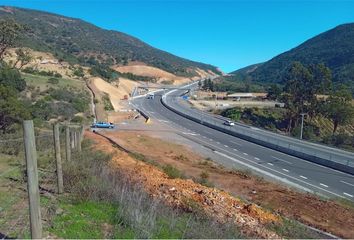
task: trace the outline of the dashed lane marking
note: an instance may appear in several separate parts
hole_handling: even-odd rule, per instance
[[[309,179],[307,177],[300,175],[300,178],[307,179]]]
[[[270,163],[266,163],[269,165],[274,166],[274,164]]]
[[[247,156],[249,154],[246,153],[242,153]]]
[[[341,180],[340,182],[354,187],[354,184],[349,183]]]
[[[284,160],[274,156],[271,157],[275,159],[276,159],[276,160],[284,162],[289,164],[292,165],[292,163],[288,161]]]
[[[288,169],[283,169],[285,168],[281,169],[286,172],[290,172],[289,171]]]
[[[261,160],[259,158],[255,157],[253,158],[256,160]]]
[[[328,188],[328,185],[321,183],[319,184],[322,186]]]

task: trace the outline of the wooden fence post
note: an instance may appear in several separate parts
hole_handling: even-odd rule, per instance
[[[23,121],[24,139],[25,152],[27,175],[27,181],[29,201],[30,222],[31,238],[34,239],[38,239],[42,238],[42,227],[40,207],[40,200],[38,180],[37,159],[33,122],[34,121],[30,120]]]
[[[62,165],[61,156],[60,145],[59,128],[59,124],[55,124],[54,126],[53,124],[54,142],[55,152],[56,164],[57,182],[58,195],[63,193],[63,182]]]
[[[81,150],[81,144],[82,140],[80,139],[82,138],[81,135],[82,137],[81,132],[82,131],[81,126],[77,132],[77,148],[78,152],[81,152],[82,148]]]
[[[69,161],[67,162],[71,161],[71,153],[70,138],[70,131],[69,126],[66,126],[65,131],[65,142],[66,146],[65,144],[66,148],[66,161]]]
[[[72,149],[74,149],[75,145],[74,134],[75,136],[73,129],[71,129],[70,134],[71,148]]]

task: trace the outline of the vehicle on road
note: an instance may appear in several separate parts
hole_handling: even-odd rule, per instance
[[[147,99],[154,99],[154,93],[149,93],[147,97]]]
[[[229,126],[233,126],[236,124],[233,122],[228,120],[224,122],[224,125]]]
[[[93,123],[91,126],[91,128],[115,128],[115,125],[113,123],[109,122],[95,122],[97,123]]]

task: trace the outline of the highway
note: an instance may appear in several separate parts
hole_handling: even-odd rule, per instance
[[[203,125],[188,119],[168,109],[161,103],[162,91],[156,93],[154,99],[148,99],[145,97],[135,98],[132,102],[135,106],[145,112],[152,118],[152,122],[159,121],[169,125],[182,133],[191,140],[211,150],[226,161],[244,166],[259,175],[266,176],[284,184],[306,191],[316,193],[331,198],[344,198],[348,200],[354,201],[354,176],[292,156],[249,142]],[[183,103],[180,97],[181,91],[170,91],[167,96],[171,104],[184,110],[191,111],[190,114],[197,114],[197,110],[187,108],[189,107]],[[209,118],[208,114],[200,117]],[[255,128],[254,131],[261,131]],[[218,119],[222,122],[224,120]]]

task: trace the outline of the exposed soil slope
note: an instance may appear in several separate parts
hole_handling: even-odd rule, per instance
[[[216,164],[212,160],[207,160],[194,153],[192,149],[187,149],[183,146],[167,142],[160,139],[143,135],[139,132],[114,132],[106,134],[117,140],[119,144],[137,153],[143,154],[161,164],[171,164],[180,170],[188,176],[198,179],[203,172],[206,172],[209,176],[207,180],[219,188],[246,199],[259,205],[263,206],[291,219],[296,219],[306,224],[336,235],[345,238],[354,238],[354,208],[341,205],[333,201],[327,201],[315,196],[311,194],[301,193],[272,182],[266,181],[247,172],[240,172],[227,170]]]
[[[209,188],[196,183],[191,180],[179,179],[170,179],[167,175],[157,168],[153,166],[134,159],[128,154],[113,147],[109,141],[102,137],[90,132],[86,132],[86,137],[95,141],[95,148],[113,154],[112,167],[116,167],[123,171],[132,178],[132,181],[140,182],[145,189],[154,197],[164,200],[167,204],[184,209],[189,211],[196,208],[201,210],[211,217],[214,217],[223,222],[234,221],[236,225],[240,227],[245,235],[261,238],[280,238],[277,234],[265,228],[265,224],[279,221],[278,217],[252,204],[247,204],[225,192],[213,188]]]

